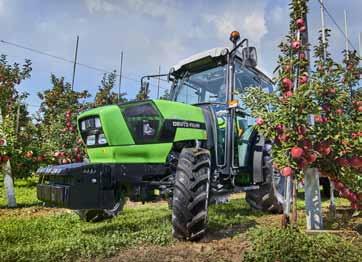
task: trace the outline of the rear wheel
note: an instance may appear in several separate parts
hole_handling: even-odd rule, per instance
[[[206,231],[207,224],[208,202],[209,192],[210,170],[211,163],[210,160],[210,153],[207,149],[184,148],[180,154],[175,177],[175,182],[172,200],[172,220],[173,236],[180,240],[197,240],[203,237]]]
[[[263,155],[263,174],[266,181],[261,185],[259,189],[255,190],[251,190],[246,192],[246,200],[249,205],[254,209],[266,212],[275,213],[282,213],[283,209],[282,204],[278,200],[276,195],[279,193],[282,197],[284,190],[284,177],[280,173],[280,172],[273,168],[271,152],[271,143],[267,141],[264,146]]]
[[[108,219],[110,219],[116,216],[120,213],[122,212],[125,202],[125,198],[121,197],[119,201],[117,202],[113,208],[109,209],[87,209],[77,210],[73,211],[81,218],[79,219],[89,222],[99,222]]]

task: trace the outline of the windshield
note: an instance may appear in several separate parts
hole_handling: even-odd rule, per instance
[[[226,89],[225,82],[227,65],[215,67],[198,73],[189,74],[187,71],[182,78],[178,79],[175,86],[173,95],[174,101],[176,101],[188,104],[194,104],[206,102],[213,102],[226,103]],[[236,63],[235,70],[235,98],[239,100],[239,96],[244,92],[246,88],[258,86],[268,92],[272,92],[273,88],[271,84],[264,80],[255,72],[245,67],[239,63]]]
[[[220,66],[190,75],[187,71],[182,78],[178,80],[176,86],[174,96],[174,100],[180,102],[188,104],[193,104],[205,102],[225,102],[225,84],[226,66]]]

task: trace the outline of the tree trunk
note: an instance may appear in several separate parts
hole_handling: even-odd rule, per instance
[[[3,164],[2,169],[4,173],[4,186],[7,198],[7,203],[8,207],[17,207],[16,202],[14,186],[11,169],[11,165],[9,159],[7,162]]]

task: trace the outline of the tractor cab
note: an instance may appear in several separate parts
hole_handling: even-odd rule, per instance
[[[257,183],[262,181],[261,170],[258,166],[258,173],[251,170],[252,160],[250,144],[256,139],[253,127],[255,119],[249,116],[249,110],[243,107],[241,96],[248,87],[259,87],[268,92],[273,92],[273,83],[266,75],[256,68],[257,62],[257,56],[255,48],[248,46],[247,38],[238,43],[239,37],[238,32],[232,32],[231,39],[234,45],[232,49],[228,48],[215,48],[195,55],[181,61],[170,69],[169,77],[172,81],[171,100],[182,103],[195,105],[203,108],[205,112],[211,112],[210,119],[215,119],[212,129],[214,134],[209,133],[209,141],[211,136],[214,140],[208,144],[214,144],[213,152],[216,159],[215,163],[221,174],[232,178],[232,183],[236,182],[243,186],[249,184]],[[229,176],[239,174],[241,176]]]

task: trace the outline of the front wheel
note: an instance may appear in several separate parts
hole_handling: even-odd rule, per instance
[[[180,240],[197,240],[202,238],[206,231],[207,224],[208,204],[210,177],[210,168],[211,164],[210,159],[210,153],[208,150],[199,148],[184,148],[180,154],[175,177],[175,182],[172,201],[172,226],[173,236]]]

